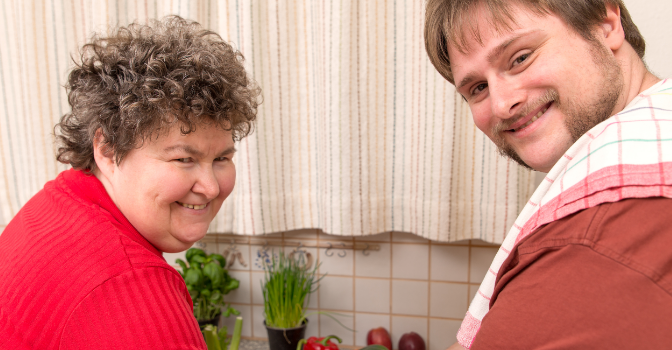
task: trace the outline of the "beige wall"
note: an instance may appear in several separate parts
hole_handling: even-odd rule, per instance
[[[646,53],[644,58],[653,73],[662,78],[672,78],[672,38],[672,27],[668,24],[672,16],[672,0],[624,0],[625,5],[628,9],[635,23],[646,40],[647,46]]]
[[[358,332],[353,333],[341,327],[328,317],[315,315],[309,317],[308,336],[335,334],[343,338],[344,345],[357,346],[365,345],[367,330],[381,326],[390,330],[395,348],[402,334],[413,331],[421,335],[431,350],[442,350],[455,341],[455,335],[471,299],[487,270],[496,252],[497,247],[478,241],[466,241],[455,244],[436,243],[407,233],[386,233],[353,240],[379,245],[381,251],[371,251],[367,257],[360,251],[347,250],[344,258],[334,254],[329,258],[323,249],[307,248],[321,263],[319,274],[328,274],[321,282],[318,291],[311,297],[309,311],[328,311],[348,315],[337,319]],[[251,338],[267,338],[266,331],[263,325],[263,300],[260,283],[264,273],[255,258],[260,245],[238,245],[247,264],[247,268],[236,262],[231,268],[230,273],[241,282],[240,288],[225,297],[244,317],[243,336]],[[326,235],[315,230],[304,230],[272,236],[294,241],[299,240],[305,244],[321,242],[343,242],[343,237]],[[230,247],[229,243],[208,243],[205,248],[211,252],[217,251],[222,252]],[[172,262],[177,255],[166,255],[167,261]],[[345,242],[352,242],[353,238],[346,238]],[[232,326],[232,319],[224,322]]]

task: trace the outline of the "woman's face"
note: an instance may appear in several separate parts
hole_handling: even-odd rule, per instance
[[[120,165],[109,164],[101,166],[94,172],[103,184],[113,201],[129,221],[146,239],[163,252],[179,252],[187,249],[204,236],[208,227],[224,201],[233,190],[236,175],[235,166],[232,160],[235,150],[231,132],[212,126],[201,126],[188,135],[182,135],[178,126],[173,126],[168,133],[146,141],[142,147],[129,152]]]

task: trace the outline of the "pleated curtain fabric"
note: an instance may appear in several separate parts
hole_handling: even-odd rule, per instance
[[[79,47],[96,32],[106,33],[108,28],[175,14],[196,21],[217,32],[244,54],[247,70],[264,91],[255,132],[237,145],[237,185],[210,228],[210,232],[256,235],[313,227],[334,235],[359,236],[392,231],[410,232],[435,241],[478,239],[499,244],[533,191],[534,174],[497,155],[494,145],[474,126],[467,106],[452,86],[434,70],[423,49],[424,0],[264,1],[222,0],[218,1],[156,0],[123,1],[105,0],[5,0],[1,2],[0,53],[0,231],[43,184],[68,167],[55,161],[53,126],[69,108],[64,84]]]

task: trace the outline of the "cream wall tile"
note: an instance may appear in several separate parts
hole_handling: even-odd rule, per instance
[[[266,329],[264,323],[264,306],[254,305],[252,307],[252,320],[243,320],[244,323],[248,322],[252,323],[252,336],[260,338],[268,338]],[[227,330],[232,334],[232,329],[230,328]]]
[[[479,284],[470,284],[469,287],[469,292],[468,296],[469,296],[468,300],[468,304],[470,304],[474,298],[477,293],[480,286]]]
[[[251,286],[252,300],[253,304],[263,304],[264,300],[263,298],[262,285],[265,279],[265,272],[260,272],[252,271],[251,274]]]
[[[354,345],[355,339],[355,333],[343,327],[338,321],[350,329],[354,329],[354,314],[351,312],[339,312],[338,315],[332,314],[331,316],[337,319],[337,321],[326,315],[319,315],[320,325],[319,337],[324,337],[330,335],[335,335],[341,338],[343,342],[342,341],[341,345],[351,346]]]
[[[309,300],[308,299],[308,304],[307,308],[312,309],[316,309],[319,307],[318,298],[318,293],[319,292],[315,291],[308,296]]]
[[[229,274],[233,277],[239,280],[239,287],[225,295],[223,299],[227,302],[234,303],[250,304],[252,291],[251,290],[250,276],[250,272],[246,271],[229,271]]]
[[[437,282],[430,282],[430,316],[436,317],[453,318],[463,318],[467,310],[467,299],[469,291],[467,284],[460,284]]]
[[[390,281],[386,279],[377,279],[357,278],[355,281],[355,311],[360,312],[389,313],[390,311]]]
[[[488,242],[478,239],[474,239],[470,241],[473,247],[473,245],[479,246],[494,247],[500,248],[498,247],[501,245]]]
[[[246,320],[252,320],[252,309],[250,305],[243,305],[237,304],[231,306],[236,309],[240,312],[240,315],[243,319],[243,325],[241,335],[247,337],[252,337],[252,322],[246,322]],[[236,315],[232,315],[229,317],[221,319],[220,324],[226,326],[230,333],[234,330]]]
[[[429,245],[421,244],[400,244],[396,243],[392,245],[392,277],[395,278],[428,280],[429,258]]]
[[[411,233],[405,232],[392,232],[392,242],[396,242],[417,243],[426,243],[430,242],[428,240],[424,238]]]
[[[219,254],[223,255],[226,260],[228,270],[242,270],[249,271],[253,262],[250,257],[250,246],[246,244],[243,245],[239,244],[232,245],[231,243],[220,242],[220,243],[207,243],[208,252],[216,252]],[[236,250],[240,252],[242,257],[243,263],[241,263],[239,258],[237,257]],[[228,251],[228,254],[224,254]]]
[[[379,242],[389,242],[391,239],[391,234],[388,232],[384,233],[381,233],[373,235],[355,237],[355,240],[358,241]]]
[[[367,346],[366,341],[369,330],[380,327],[387,329],[389,333],[390,327],[391,317],[387,314],[378,314],[356,313],[355,318],[356,330],[357,332],[355,336],[355,346]]]
[[[430,319],[429,340],[427,346],[427,350],[443,350],[457,342],[456,335],[462,321],[435,319]]]
[[[347,277],[326,276],[321,281],[317,292],[319,293],[319,306],[321,309],[334,310],[342,310],[353,311],[354,306],[353,283],[353,278]]]
[[[392,280],[392,313],[397,314],[427,316],[428,314],[428,282],[416,281]]]
[[[252,271],[264,271],[264,266],[263,257],[267,254],[270,259],[272,253],[277,255],[281,248],[276,246],[268,246],[266,251],[262,245],[250,245],[250,259],[249,264]]]
[[[308,325],[306,331],[306,335],[305,333],[306,338],[314,336],[319,336],[319,327],[320,329],[319,314],[314,313],[318,310],[314,309],[309,309],[305,312],[310,316],[307,317],[308,321]]]
[[[390,253],[391,245],[387,243],[377,243],[380,247],[380,251],[370,251],[368,255],[364,255],[363,251],[357,251],[355,254],[355,276],[370,277],[390,278]]]
[[[320,248],[319,251],[319,260],[321,264],[319,270],[320,274],[348,276],[352,276],[353,274],[354,251],[351,249],[347,249],[343,250],[338,248],[338,243],[332,242],[334,245],[334,249]]]
[[[470,282],[475,283],[480,283],[488,272],[488,270],[497,252],[498,248],[491,248],[471,247],[471,259],[470,278]]]
[[[469,268],[468,263],[469,251],[469,247],[464,246],[431,245],[431,280],[442,281],[467,282],[469,274],[468,275]]]
[[[182,251],[184,252],[174,253],[163,253],[163,256],[167,263],[175,268],[179,271],[181,271],[180,265],[176,263],[175,260],[179,258],[186,262],[186,251]]]
[[[414,332],[421,336],[427,344],[428,328],[428,323],[427,318],[421,317],[392,316],[391,334],[392,338],[392,344],[394,349],[398,349],[399,340],[402,336],[402,335],[410,332]]]

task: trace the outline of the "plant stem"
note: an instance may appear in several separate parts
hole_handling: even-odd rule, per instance
[[[239,347],[242,330],[242,317],[238,316],[236,319],[235,323],[232,337],[231,342],[229,348],[229,350],[238,350]]]

